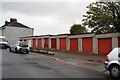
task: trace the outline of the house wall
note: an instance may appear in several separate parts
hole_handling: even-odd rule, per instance
[[[32,40],[30,39],[28,39],[28,46],[31,47],[32,47]]]
[[[32,47],[32,38],[31,37],[23,38],[20,37],[19,40],[22,41],[26,40],[27,43],[29,47]]]
[[[18,41],[20,37],[31,36],[33,36],[33,29],[31,28],[21,28],[17,27],[7,26],[5,27],[7,28],[3,29],[3,36],[5,36],[8,41],[8,44],[10,44],[14,42],[14,41]]]

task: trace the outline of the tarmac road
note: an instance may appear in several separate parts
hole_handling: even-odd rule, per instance
[[[109,75],[97,71],[82,67],[80,67],[64,63],[51,59],[50,59],[46,57],[40,56],[41,55],[45,55],[43,54],[36,55],[35,53],[30,52],[30,54],[23,54],[11,53],[7,50],[2,50],[2,53],[1,52],[0,54],[2,54],[2,76],[4,78],[109,78]]]

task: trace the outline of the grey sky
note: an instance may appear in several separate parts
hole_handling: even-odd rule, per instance
[[[63,2],[65,1],[59,2],[54,2],[56,1],[50,2],[51,1],[41,2],[2,2],[2,23],[0,23],[0,25],[3,25],[5,20],[9,20],[11,17],[16,18],[17,18],[18,22],[22,23],[22,24],[26,25],[35,29],[35,35],[50,34],[58,34],[69,33],[69,30],[72,24],[73,25],[75,23],[81,23],[82,18],[83,19],[82,15],[84,15],[86,11],[86,6],[93,2],[95,0],[85,0],[84,2],[80,1],[81,2],[73,2],[69,1]]]

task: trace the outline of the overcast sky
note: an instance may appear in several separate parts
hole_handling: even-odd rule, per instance
[[[51,1],[49,0],[49,2],[44,0],[45,1],[39,1],[41,2],[35,1],[30,2],[26,1],[27,2],[22,1],[20,2],[16,2],[15,0],[12,2],[5,0],[6,1],[2,2],[2,23],[1,21],[0,26],[3,25],[5,20],[8,20],[8,22],[11,17],[13,18],[17,18],[18,22],[22,23],[23,24],[32,28],[34,28],[34,35],[38,35],[55,34],[60,34],[69,33],[69,31],[70,27],[74,24],[81,24],[81,20],[84,18],[82,16],[85,14],[86,10],[86,6],[87,6],[95,0],[73,1],[72,0],[62,1]]]

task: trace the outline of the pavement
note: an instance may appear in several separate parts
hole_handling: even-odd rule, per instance
[[[54,51],[54,55],[49,55],[45,54],[41,55],[41,56],[56,60],[64,63],[73,65],[78,66],[84,67],[87,68],[101,72],[108,74],[108,72],[109,71],[105,70],[104,65],[105,58],[106,56],[105,55],[91,54],[85,53],[87,54],[83,53],[76,53],[72,52],[60,51]],[[41,54],[39,52],[36,53]]]

